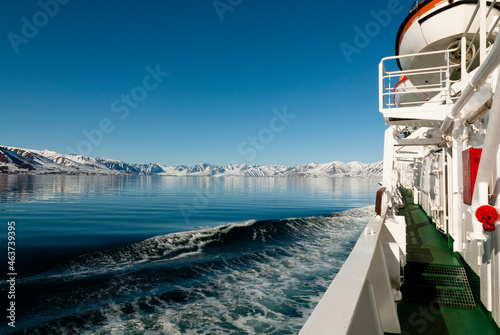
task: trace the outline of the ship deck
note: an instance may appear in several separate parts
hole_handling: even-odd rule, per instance
[[[404,208],[399,210],[399,215],[405,216],[407,227],[407,264],[405,268],[405,282],[402,287],[403,299],[398,305],[397,310],[401,326],[402,334],[500,334],[499,328],[479,300],[479,280],[465,262],[461,260],[459,254],[454,253],[446,238],[440,233],[420,206],[413,204],[413,199],[410,192],[404,191]]]

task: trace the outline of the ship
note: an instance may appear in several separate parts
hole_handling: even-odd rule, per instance
[[[384,136],[383,176],[380,189],[375,196],[375,211],[344,264],[300,331],[300,335],[347,334],[500,334],[500,227],[499,223],[500,199],[500,39],[499,35],[500,1],[481,1],[425,0],[415,2],[402,22],[395,39],[395,55],[383,58],[378,66],[379,110],[387,126]]]

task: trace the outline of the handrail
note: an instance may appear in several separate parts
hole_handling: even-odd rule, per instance
[[[451,69],[460,67],[461,65],[450,63],[450,54],[461,49],[461,45],[452,49],[432,51],[421,53],[417,53],[385,57],[381,61],[379,67],[379,76],[380,80],[379,87],[379,107],[380,111],[389,108],[397,107],[395,103],[391,103],[391,98],[386,102],[386,96],[394,96],[415,93],[420,93],[426,95],[436,92],[440,92],[442,98],[438,101],[430,100],[423,100],[420,102],[411,102],[403,103],[402,105],[430,104],[442,104],[442,99],[452,104],[450,89],[452,83],[457,82],[450,79],[449,73]],[[441,55],[445,55],[446,64],[433,67],[418,69],[390,71],[386,71],[385,64],[388,61],[414,57],[418,56]],[[406,90],[403,92],[397,92],[395,87],[391,87],[391,78],[398,78],[402,75],[409,77],[422,75],[425,74],[433,74],[441,77],[437,83],[419,85]],[[385,84],[388,80],[388,85]]]
[[[301,330],[299,335],[330,335],[401,333],[401,329],[397,313],[395,301],[399,297],[393,293],[401,288],[401,268],[406,262],[406,226],[404,216],[391,216],[386,208],[383,215],[372,218],[359,238],[349,256]],[[377,194],[383,189],[385,194],[385,188],[381,188]]]
[[[362,233],[348,258],[300,331],[298,335],[325,335],[334,334],[338,335],[361,334],[401,333],[400,326],[391,289],[391,279],[388,273],[386,260],[382,243],[384,243],[383,220],[372,219],[366,229],[366,235]]]
[[[383,62],[387,60],[397,59],[406,58],[425,55],[441,54],[443,53],[459,51],[458,50],[460,47],[457,46],[457,47],[453,49],[441,50],[425,52],[421,53],[405,54],[403,55],[389,56],[382,58],[381,62]]]

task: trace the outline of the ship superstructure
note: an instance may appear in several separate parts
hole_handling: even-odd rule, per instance
[[[500,227],[498,223],[500,208],[500,84],[500,40],[499,36],[500,4],[495,1],[450,1],[427,0],[416,2],[398,31],[396,41],[396,55],[382,59],[379,68],[379,109],[388,127],[385,133],[383,185],[377,195],[376,214],[360,237],[351,254],[302,330],[300,334],[492,334],[499,333],[500,315]]]

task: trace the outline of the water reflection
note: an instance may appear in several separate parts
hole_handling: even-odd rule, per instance
[[[54,202],[72,201],[79,198],[91,196],[119,196],[125,194],[147,194],[151,195],[168,193],[221,194],[247,195],[272,193],[277,194],[283,193],[308,194],[312,196],[329,196],[333,199],[346,196],[350,197],[359,194],[363,194],[376,189],[378,179],[368,178],[298,178],[246,177],[180,177],[109,175],[111,176],[61,175],[0,175],[0,202],[4,203],[15,202],[31,202],[35,201]]]
[[[0,175],[0,220],[4,222],[15,221],[18,228],[16,239],[22,247],[15,256],[23,263],[26,274],[44,270],[66,259],[88,252],[124,246],[150,237],[249,220],[264,220],[307,217],[326,215],[334,212],[373,204],[377,187],[377,179],[338,178],[187,177],[138,176]]]

